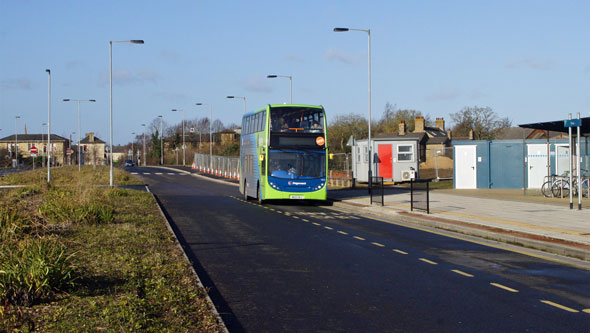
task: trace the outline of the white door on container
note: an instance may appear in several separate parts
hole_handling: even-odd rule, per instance
[[[558,175],[562,175],[565,171],[569,171],[569,145],[565,144],[567,145],[556,145],[556,153],[555,157],[556,163],[556,174]]]
[[[477,176],[476,153],[476,145],[460,145],[455,147],[455,187],[458,189],[473,189],[477,188]]]
[[[547,166],[548,162],[547,157],[547,144],[527,144],[527,148],[528,152],[527,156],[528,176],[528,188],[541,188],[544,180],[544,178],[547,174]]]

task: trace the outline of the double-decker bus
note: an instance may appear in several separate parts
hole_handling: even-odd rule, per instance
[[[255,198],[260,202],[271,199],[296,199],[327,200],[327,156],[328,152],[326,132],[327,124],[323,106],[299,105],[268,105],[264,108],[244,114],[242,122],[242,128],[240,158],[240,191],[246,200],[250,197]]]

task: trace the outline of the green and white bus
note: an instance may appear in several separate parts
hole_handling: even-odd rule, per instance
[[[243,115],[240,156],[240,191],[246,200],[250,197],[257,199],[261,204],[263,200],[283,199],[327,200],[327,160],[328,152],[326,131],[327,125],[324,108],[320,106],[302,105],[268,105],[264,108]]]

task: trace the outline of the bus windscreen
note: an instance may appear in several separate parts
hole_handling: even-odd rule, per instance
[[[271,132],[298,133],[323,133],[324,129],[324,114],[322,109],[305,107],[273,107],[270,114]]]

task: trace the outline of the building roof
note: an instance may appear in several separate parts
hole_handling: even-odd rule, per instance
[[[47,135],[43,134],[18,134],[18,142],[40,142],[43,140],[47,141]],[[68,139],[51,133],[51,142],[65,142],[69,141]],[[4,138],[0,139],[0,142],[16,142],[16,135],[13,134]]]
[[[90,142],[89,136],[87,136],[79,142],[82,144],[102,144],[106,143],[106,142],[102,140],[95,136],[94,137],[94,141],[92,142]]]
[[[519,127],[526,128],[545,130],[564,133],[568,133],[568,127],[565,127],[564,120],[559,120],[555,121],[543,122],[524,124],[520,124]],[[581,118],[581,125],[580,130],[582,136],[590,136],[590,117]],[[571,129],[575,135],[576,129],[575,127]]]

